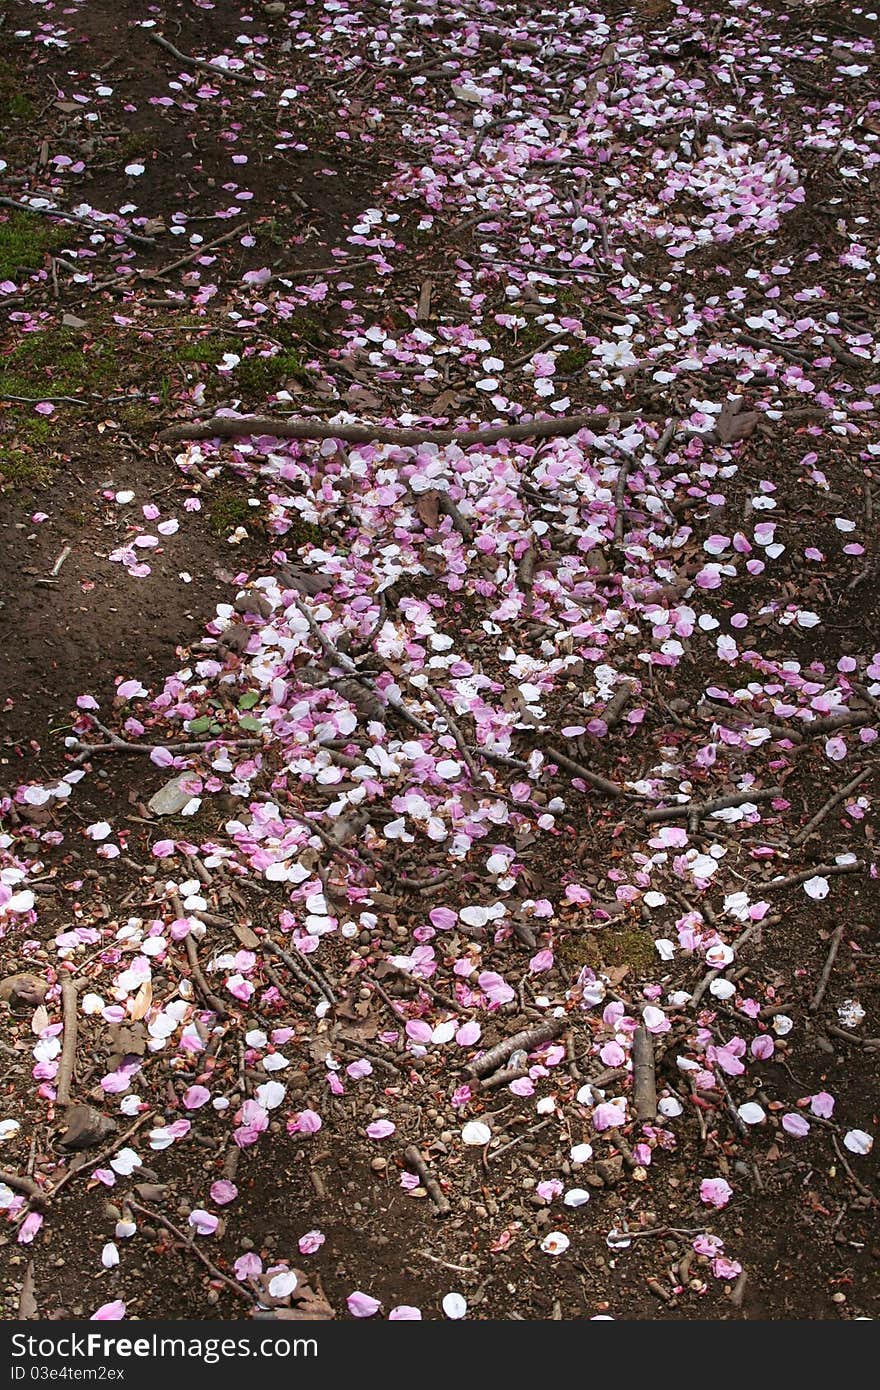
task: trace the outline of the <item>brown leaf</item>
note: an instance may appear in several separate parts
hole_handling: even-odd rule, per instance
[[[725,402],[720,414],[716,420],[714,432],[720,442],[724,444],[735,442],[749,437],[753,434],[759,419],[758,412],[741,412],[739,408],[741,402]]]
[[[233,924],[233,931],[240,944],[247,950],[253,951],[258,949],[260,944],[259,938],[256,935],[250,928],[242,924]]]
[[[438,490],[430,489],[418,495],[416,510],[420,520],[428,529],[434,529],[438,526],[440,511],[440,500]]]
[[[66,1129],[58,1141],[60,1146],[67,1149],[81,1150],[96,1147],[105,1141],[117,1128],[116,1121],[90,1106],[81,1104],[69,1107],[65,1115]]]

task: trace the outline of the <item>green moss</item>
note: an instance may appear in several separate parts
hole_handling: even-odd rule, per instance
[[[557,371],[563,375],[572,375],[583,370],[590,364],[595,362],[591,348],[585,345],[568,349],[562,352],[557,359]]]
[[[0,124],[31,119],[35,113],[34,104],[21,89],[21,80],[7,63],[0,63]]]
[[[24,486],[36,487],[45,484],[51,478],[53,470],[50,461],[43,456],[37,456],[30,452],[14,447],[10,448],[3,446],[0,450],[0,488]]]
[[[636,927],[618,927],[608,926],[589,933],[579,933],[563,939],[555,948],[556,955],[566,970],[575,976],[585,965],[597,971],[603,968],[629,966],[637,976],[649,974],[657,960],[653,937],[647,930]]]
[[[291,379],[307,384],[309,378],[296,347],[289,346],[271,355],[255,354],[244,357],[229,375],[229,382],[244,394],[253,397],[264,397],[279,390]],[[235,342],[221,332],[213,331],[191,342],[182,344],[176,348],[175,359],[178,363],[188,363],[214,368],[221,362],[224,354],[238,347],[242,340],[236,335]]]
[[[250,508],[245,495],[231,486],[220,486],[213,495],[210,508],[207,514],[207,521],[210,528],[217,536],[225,538],[240,526],[254,525],[254,509]]]
[[[25,335],[13,351],[0,358],[0,394],[35,396],[45,390],[46,395],[76,395],[86,391],[100,391],[118,379],[119,356],[109,339],[103,338],[85,342],[71,331],[63,329],[49,329],[42,332]]]
[[[13,278],[22,270],[40,269],[46,254],[53,250],[58,250],[66,243],[67,237],[64,228],[32,213],[13,212],[5,222],[0,223],[0,278]]]

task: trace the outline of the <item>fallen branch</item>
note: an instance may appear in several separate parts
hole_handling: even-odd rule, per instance
[[[523,1030],[505,1039],[485,1052],[469,1065],[468,1071],[475,1077],[487,1076],[498,1069],[515,1051],[523,1051],[527,1053],[561,1035],[569,1025],[569,1020],[564,1017],[545,1020],[534,1028]]]
[[[83,215],[67,212],[54,207],[34,206],[5,197],[0,197],[0,207],[31,214],[57,218],[59,220],[76,225],[82,225],[103,235],[110,233],[136,246],[153,247],[156,243],[153,237],[142,236],[114,226],[91,219]]]
[[[250,85],[256,82],[255,76],[249,73],[225,68],[206,60],[192,57],[181,52],[162,35],[148,30],[145,35],[149,40],[167,51],[185,66],[208,72],[215,76],[226,77]]]
[[[716,811],[739,806],[743,804],[771,800],[784,794],[781,787],[776,786],[761,790],[750,790],[712,799],[701,803],[689,801],[676,806],[656,808],[645,813],[645,821],[650,824],[672,820],[684,815],[691,816],[705,816]]]
[[[28,1196],[30,1202],[36,1205],[46,1205],[47,1195],[41,1187],[33,1180],[9,1171],[0,1169],[0,1183],[5,1185]]]
[[[573,776],[581,779],[596,789],[614,797],[630,795],[623,787],[585,768],[554,747],[548,745],[544,751],[547,757]]]
[[[845,786],[829,798],[812,818],[792,839],[792,845],[797,846],[804,842],[828,814],[870,776],[872,768],[865,768]]]
[[[634,1109],[637,1118],[644,1123],[654,1123],[657,1115],[657,1104],[655,1066],[652,1037],[644,1026],[640,1025],[634,1032],[632,1044]]]
[[[832,1143],[838,1158],[857,1191],[869,1200],[872,1206],[880,1205],[880,1202],[873,1192],[857,1177],[845,1156],[838,1142],[836,1134],[832,1134]]]
[[[101,744],[91,744],[78,740],[68,745],[71,750],[75,750],[77,754],[75,762],[85,761],[95,753],[148,754],[158,748],[166,749],[174,755],[204,751],[209,748],[232,747],[252,747],[263,746],[263,739],[245,739],[223,740],[219,738],[208,740],[167,744],[149,744],[133,743],[114,738],[112,742]]]
[[[426,980],[400,967],[393,966],[390,962],[386,962],[396,975],[423,991],[443,1007],[457,1013],[469,1012],[461,1004],[432,985]]]
[[[841,922],[833,933],[827,958],[815,992],[808,1006],[810,1013],[815,1013],[819,1008],[828,986],[833,968],[845,928],[845,923]]]
[[[58,1104],[64,1106],[70,1104],[70,1090],[75,1066],[78,1031],[78,993],[76,985],[72,979],[64,978],[61,982],[63,1022],[63,1043],[56,1080],[56,1095]]]
[[[256,1301],[244,1286],[223,1273],[199,1248],[192,1239],[162,1215],[130,1197],[126,1197],[125,1203],[133,1212],[141,1214],[164,1228],[178,1240],[186,1251],[194,1255],[207,1268],[213,1279],[220,1281],[251,1305]]]
[[[271,938],[267,936],[261,939],[260,946],[274,953],[301,984],[309,990],[322,996],[328,1003],[332,1004],[336,1002],[336,997],[329,985],[312,967],[311,973],[305,966],[296,962],[289,953]]]
[[[417,1174],[435,1206],[438,1216],[442,1217],[450,1214],[452,1210],[450,1203],[443,1193],[438,1181],[432,1174],[425,1160],[417,1147],[413,1146],[408,1146],[403,1154],[408,1167]]]
[[[780,879],[760,882],[757,886],[763,891],[781,889],[799,885],[814,877],[824,877],[856,872],[864,868],[864,861],[858,860],[852,863],[842,865],[836,864],[821,864]]]
[[[504,440],[516,441],[569,437],[596,424],[608,424],[615,420],[625,423],[658,417],[640,412],[615,413],[608,411],[559,418],[535,417],[528,421],[503,425],[474,424],[445,429],[332,424],[323,421],[287,420],[264,416],[215,416],[205,421],[183,423],[164,429],[157,437],[162,442],[189,440],[228,439],[263,435],[281,438],[315,441],[331,439],[354,444],[387,443],[401,447],[416,446],[426,443],[486,446]]]

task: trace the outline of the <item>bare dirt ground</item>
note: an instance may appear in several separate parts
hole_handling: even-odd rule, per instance
[[[202,1317],[460,1316],[501,1319],[821,1319],[877,1316],[880,987],[874,806],[878,792],[878,136],[876,17],[855,5],[568,7],[460,5],[30,3],[10,0],[0,32],[0,303],[0,978],[0,1294],[3,1316]],[[306,441],[210,425],[203,440],[162,436],[219,412],[336,422]],[[436,446],[432,430],[537,416],[583,424],[516,440]],[[420,444],[344,438],[356,424],[425,430]],[[172,812],[148,805],[173,774],[191,775]],[[481,1080],[480,1055],[508,1043]]]

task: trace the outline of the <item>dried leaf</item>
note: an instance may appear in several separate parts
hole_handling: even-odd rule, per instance
[[[440,513],[439,494],[434,488],[420,494],[416,504],[416,510],[420,520],[427,528],[432,529],[437,528]]]
[[[151,1005],[153,996],[152,985],[149,980],[144,980],[131,1003],[130,1013],[133,1021],[138,1021],[144,1018]]]

